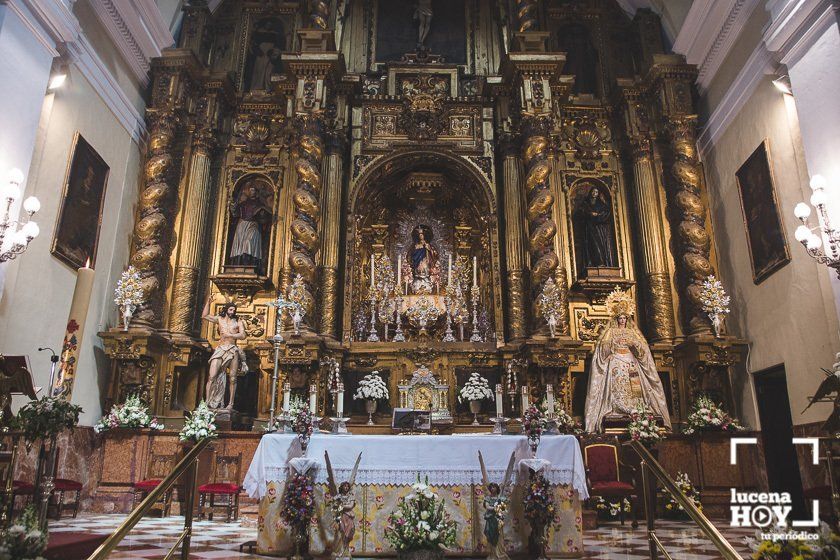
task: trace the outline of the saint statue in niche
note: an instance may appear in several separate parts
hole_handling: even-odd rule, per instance
[[[590,370],[585,412],[585,426],[587,432],[602,432],[604,419],[627,419],[632,411],[641,403],[647,405],[655,415],[660,416],[667,427],[671,426],[664,389],[648,344],[633,322],[635,303],[629,293],[616,289],[607,298],[606,303],[610,318],[610,322],[596,344]]]
[[[414,18],[418,23],[418,50],[424,46],[427,37],[429,33],[431,23],[433,16],[432,0],[418,0],[415,7]]]
[[[259,275],[265,274],[265,252],[269,242],[270,226],[272,221],[273,189],[265,179],[255,177],[244,181],[239,188],[234,190],[234,196],[230,208],[232,236],[227,264],[231,266],[252,267],[255,273]]]
[[[435,285],[439,285],[438,251],[432,244],[433,238],[433,233],[430,227],[426,225],[418,225],[411,231],[412,243],[408,250],[407,257],[412,276],[412,289],[415,294],[427,294],[432,292]]]
[[[598,185],[592,185],[587,192],[582,193],[578,206],[578,219],[579,223],[578,232],[581,237],[582,263],[585,268],[617,267],[617,258],[614,240],[614,226],[612,209],[607,189]]]
[[[268,17],[259,20],[255,25],[250,43],[248,63],[246,69],[245,84],[247,91],[268,91],[271,86],[271,76],[280,72],[280,54],[285,47],[285,38],[280,18]]]

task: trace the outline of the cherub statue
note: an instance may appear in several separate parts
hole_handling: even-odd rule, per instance
[[[515,455],[513,451],[501,486],[495,482],[490,482],[482,455],[479,450],[478,455],[481,468],[484,491],[484,498],[483,503],[485,510],[484,517],[485,521],[484,534],[490,547],[488,560],[510,560],[504,546],[503,532],[505,516],[508,509],[509,497],[508,493],[515,462]]]
[[[331,498],[329,503],[333,516],[333,526],[334,538],[332,548],[332,560],[352,560],[350,549],[350,544],[355,534],[355,516],[354,512],[356,501],[353,491],[356,476],[362,455],[360,451],[351,473],[349,480],[337,485],[328,452],[325,450],[325,460],[328,476],[328,486]]]

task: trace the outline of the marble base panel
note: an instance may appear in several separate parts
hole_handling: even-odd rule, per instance
[[[354,556],[394,556],[395,552],[384,537],[388,515],[396,509],[398,500],[410,492],[410,486],[362,485],[356,488],[356,532],[351,548]],[[447,511],[458,524],[456,545],[449,550],[453,556],[484,555],[488,550],[483,535],[482,489],[479,485],[432,487],[445,502]],[[553,486],[557,513],[549,532],[549,554],[554,557],[579,558],[583,553],[583,533],[581,503],[576,492],[568,485]],[[268,490],[259,507],[257,549],[260,554],[275,556],[287,556],[294,552],[290,529],[280,516],[285,482],[268,482]],[[522,508],[524,487],[515,487],[511,496],[509,517],[504,529],[504,538],[509,554],[519,554],[527,549],[528,524],[523,521]],[[317,556],[327,554],[333,538],[330,513],[325,511],[324,500],[327,485],[316,485],[316,512],[310,530],[310,552]]]

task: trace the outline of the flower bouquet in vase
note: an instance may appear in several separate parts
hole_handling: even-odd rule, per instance
[[[490,388],[488,380],[476,372],[473,372],[465,384],[461,387],[458,397],[459,402],[469,401],[470,411],[474,417],[472,426],[479,426],[478,415],[481,409],[481,404],[483,400],[494,400],[494,395]]]
[[[539,408],[532,405],[525,412],[523,418],[523,432],[527,437],[533,456],[536,456],[537,449],[540,442],[541,436],[546,427],[546,420],[543,414]]]
[[[292,427],[293,431],[297,434],[298,439],[300,442],[303,453],[305,454],[313,431],[313,415],[308,407],[303,406],[293,410]]]
[[[705,395],[700,395],[693,403],[684,428],[683,433],[687,435],[691,435],[705,431],[712,431],[735,432],[743,430],[742,426],[709,397]]]
[[[315,511],[314,485],[310,476],[302,473],[290,472],[287,481],[280,513],[282,521],[291,528],[295,546],[295,553],[291,560],[303,560],[303,552],[307,549],[308,535],[308,530]]]
[[[374,371],[363,378],[358,387],[354,395],[354,400],[365,400],[366,411],[369,417],[368,421],[368,425],[374,425],[373,415],[376,411],[377,402],[380,400],[387,400],[389,396],[388,388],[383,380],[380,376],[378,371]]]
[[[662,431],[658,425],[656,417],[651,408],[641,401],[630,413],[630,422],[628,425],[628,430],[631,440],[638,441],[648,448],[652,447],[658,443],[662,438]]]
[[[445,510],[444,503],[429,487],[427,479],[425,483],[418,480],[407,496],[400,499],[396,510],[389,515],[385,531],[385,537],[396,550],[398,560],[441,560],[444,555],[444,549],[455,544],[457,525]]]
[[[127,331],[132,317],[138,306],[142,305],[144,297],[144,293],[140,283],[141,280],[140,275],[134,266],[130,266],[122,273],[115,289],[115,297],[114,302],[120,309],[123,322],[123,330]]]
[[[524,516],[528,521],[531,527],[528,543],[529,559],[542,560],[546,559],[547,535],[547,530],[555,518],[556,508],[550,484],[541,471],[530,470],[528,484],[524,504]]]
[[[17,425],[23,434],[27,447],[31,447],[32,443],[39,439],[46,441],[50,440],[66,430],[74,428],[78,424],[79,414],[83,411],[81,406],[71,404],[65,399],[61,397],[46,396],[39,399],[33,400],[21,407],[16,418]]]

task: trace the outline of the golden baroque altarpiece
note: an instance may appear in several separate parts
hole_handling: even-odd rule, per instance
[[[246,326],[245,351],[250,371],[236,386],[234,424],[245,427],[269,415],[277,310],[269,304],[295,282],[304,314],[299,336],[283,317],[279,380],[303,395],[316,383],[321,407],[330,406],[330,369],[339,364],[348,400],[345,410],[365,414],[349,397],[363,375],[379,370],[390,388],[391,406],[399,406],[399,388],[418,371],[431,372],[442,385],[457,389],[474,370],[508,390],[525,384],[537,399],[551,383],[565,409],[581,415],[592,348],[607,320],[604,297],[616,287],[634,291],[639,319],[664,382],[673,421],[682,420],[694,391],[715,391],[731,406],[729,370],[740,358],[744,343],[732,337],[714,338],[698,303],[699,286],[715,266],[704,180],[696,149],[695,68],[678,56],[664,53],[658,16],[642,9],[631,19],[612,1],[447,0],[430,2],[432,16],[414,10],[414,3],[373,0],[258,1],[224,0],[212,13],[204,1],[187,2],[179,43],[153,62],[147,148],[130,261],[141,273],[147,301],[126,332],[116,328],[100,334],[112,363],[111,402],[138,390],[160,417],[177,417],[201,400],[211,347],[219,341],[215,326],[201,321],[200,310],[209,293],[214,313],[234,301]],[[557,306],[553,337],[537,302],[548,282]],[[448,396],[457,423],[473,420],[450,389]]]

